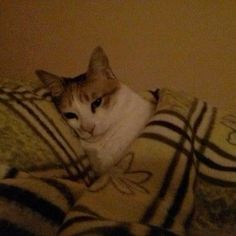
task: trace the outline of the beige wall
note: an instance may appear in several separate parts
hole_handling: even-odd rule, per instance
[[[121,80],[126,82],[137,90],[141,90],[154,87],[169,87],[188,91],[194,95],[208,100],[212,104],[236,109],[236,0],[191,0],[187,1],[163,0],[150,1],[126,0],[121,1],[97,0],[92,1],[84,0],[0,0],[0,75],[20,80],[30,79],[36,79],[33,72],[38,68],[43,68],[62,75],[75,75],[85,70],[91,50],[98,45],[102,45],[108,54],[115,73]]]

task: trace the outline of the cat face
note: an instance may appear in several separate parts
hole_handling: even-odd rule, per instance
[[[74,78],[64,78],[42,71],[36,71],[38,76],[49,89],[55,101],[56,106],[70,126],[74,129],[81,139],[92,142],[95,141],[104,135],[118,119],[117,109],[115,109],[119,101],[118,95],[121,85],[112,72],[107,57],[102,49],[99,47],[93,51],[90,61],[88,69],[86,73]]]
[[[89,77],[87,82],[82,85],[78,84],[72,84],[67,87],[60,100],[58,107],[63,116],[67,121],[72,128],[78,133],[81,138],[86,140],[91,138],[95,139],[106,133],[112,124],[114,120],[114,108],[117,101],[117,97],[116,94],[119,88],[119,84],[115,81],[109,80],[101,75],[101,77],[91,78]]]

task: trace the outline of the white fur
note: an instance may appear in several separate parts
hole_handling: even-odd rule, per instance
[[[154,109],[153,104],[138,95],[126,86],[122,84],[120,89],[117,93],[111,110],[105,111],[98,108],[96,116],[90,112],[88,106],[84,105],[78,103],[74,104],[80,112],[80,118],[89,126],[95,126],[94,132],[95,138],[87,134],[88,139],[82,139],[81,142],[83,147],[89,156],[93,166],[98,173],[102,173],[109,169],[113,165],[121,158],[125,151],[131,143],[139,134],[153,113]]]

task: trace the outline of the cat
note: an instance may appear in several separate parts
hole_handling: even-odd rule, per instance
[[[85,152],[88,156],[95,171],[100,175],[109,170],[125,153],[132,142],[140,133],[149,119],[154,113],[155,105],[151,102],[143,98],[126,85],[117,79],[110,66],[108,58],[104,51],[101,47],[96,47],[93,51],[91,55],[88,67],[87,72],[74,78],[61,77],[42,70],[37,70],[36,74],[49,90],[57,108],[63,117],[77,134],[80,139],[81,145]]]

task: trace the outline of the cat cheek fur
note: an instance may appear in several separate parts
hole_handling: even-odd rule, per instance
[[[96,126],[95,130],[94,135],[104,134],[105,133],[116,123],[117,123],[117,115],[115,111],[114,113],[113,107],[109,107],[109,108],[102,109],[99,111],[95,120],[96,120],[95,122]]]
[[[95,136],[97,136],[105,133],[109,128],[109,123],[104,121],[104,120],[101,122],[96,122],[95,127],[93,134]]]

